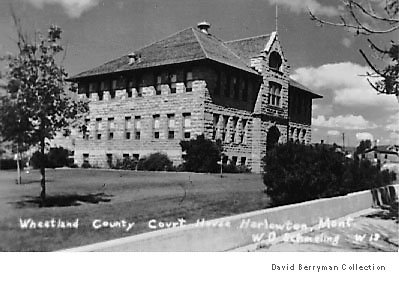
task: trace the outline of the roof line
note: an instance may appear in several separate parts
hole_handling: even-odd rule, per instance
[[[277,33],[276,32],[272,32],[270,35],[270,37],[263,51],[268,53],[270,50],[273,44],[277,37]]]
[[[252,39],[266,36],[270,36],[270,34],[262,34],[264,35],[260,35],[249,37],[238,39],[233,40],[225,41],[225,43],[230,43],[240,41]]]
[[[238,55],[229,47],[220,39],[214,36],[214,38],[220,41],[223,46],[227,49],[235,56],[246,65],[247,65],[242,59],[239,55]]]
[[[199,44],[201,48],[201,49],[205,55],[206,58],[210,59],[210,57],[203,46],[200,39],[199,38],[195,31],[193,27],[191,27],[191,29]]]
[[[131,51],[127,54],[124,55],[127,55],[133,52],[138,51],[139,51],[156,43],[164,40],[168,39],[168,38],[178,34],[189,29],[192,29],[192,27],[188,27],[188,28],[183,29],[172,34],[164,37],[158,40],[152,41],[152,42],[141,47],[138,48],[140,49],[136,49]]]
[[[214,39],[215,39],[221,43],[224,47],[245,65],[250,68],[242,59],[239,55],[238,55],[231,49],[226,45],[224,41],[223,41],[217,37],[213,35],[212,35]],[[194,33],[197,39],[198,40],[201,47],[203,50],[203,47],[199,38],[195,31],[194,32]],[[207,58],[211,59],[207,54],[204,49],[204,51],[207,56]]]

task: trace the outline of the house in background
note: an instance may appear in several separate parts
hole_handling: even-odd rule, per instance
[[[262,172],[262,159],[268,150],[276,143],[290,140],[309,143],[311,139],[312,100],[321,96],[290,78],[290,67],[283,51],[277,32],[269,34],[225,42],[213,35],[208,22],[202,22],[196,27],[191,27],[142,48],[132,53],[71,77],[69,81],[78,82],[78,97],[89,101],[89,114],[85,121],[88,131],[74,138],[74,157],[77,164],[88,162],[92,165],[105,167],[119,159],[130,157],[139,158],[154,152],[165,152],[176,165],[182,162],[182,152],[179,142],[203,134],[209,139],[214,140],[220,139],[223,143],[224,153],[231,162],[251,167],[253,172]]]
[[[373,148],[365,150],[361,155],[360,153],[360,158],[365,159],[367,159],[374,163],[380,162],[381,164],[390,163],[399,163],[399,152],[394,149],[397,149],[398,147],[394,145],[392,146],[374,146]]]

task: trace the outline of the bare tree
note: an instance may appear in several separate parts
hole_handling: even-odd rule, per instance
[[[369,45],[370,50],[366,52],[360,48],[359,52],[372,71],[367,73],[368,81],[373,88],[380,94],[395,95],[399,102],[399,46],[398,38],[390,40],[387,46],[379,46],[374,42],[377,36],[389,34],[394,34],[399,31],[399,0],[393,0],[367,1],[361,0],[340,0],[341,5],[339,7],[342,12],[337,21],[330,21],[321,18],[309,11],[312,20],[316,21],[321,25],[327,25],[344,28],[358,36],[365,36]]]

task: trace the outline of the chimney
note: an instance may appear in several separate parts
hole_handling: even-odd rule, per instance
[[[136,62],[140,62],[141,56],[140,54],[137,54],[133,52],[128,55],[129,61],[129,65],[130,65]]]
[[[209,23],[205,21],[198,23],[197,26],[199,30],[200,28],[200,31],[206,34],[210,34],[208,32],[208,30],[210,27],[211,26],[210,23]]]

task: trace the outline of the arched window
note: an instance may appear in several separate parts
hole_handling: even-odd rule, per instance
[[[281,64],[282,66],[282,61],[281,57],[278,52],[274,51],[270,53],[269,60],[269,66],[271,69],[280,70]]]
[[[266,150],[269,151],[274,148],[274,146],[278,143],[280,136],[280,132],[276,126],[272,126],[268,131],[267,133]]]

